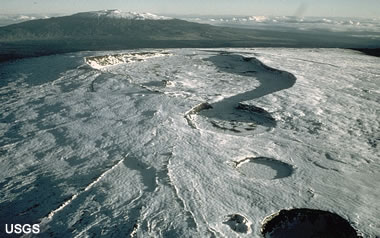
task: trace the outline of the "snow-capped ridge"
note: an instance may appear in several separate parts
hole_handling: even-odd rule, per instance
[[[141,20],[168,20],[173,18],[162,16],[156,15],[151,13],[147,13],[127,12],[123,12],[119,10],[115,9],[111,10],[104,10],[98,11],[86,12],[75,14],[78,15],[88,17],[100,17],[115,18],[122,19]]]

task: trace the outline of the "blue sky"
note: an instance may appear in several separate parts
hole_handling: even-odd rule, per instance
[[[1,5],[0,10],[0,14],[29,13],[70,13],[106,9],[118,9],[126,11],[149,12],[163,14],[178,14],[223,15],[285,15],[289,16],[293,15],[308,16],[337,16],[360,17],[380,17],[380,0],[0,0]]]

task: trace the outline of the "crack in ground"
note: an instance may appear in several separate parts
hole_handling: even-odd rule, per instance
[[[111,172],[121,164],[126,159],[124,158],[123,158],[110,168],[108,169],[99,176],[92,182],[75,194],[69,199],[63,203],[57,208],[53,210],[45,217],[40,220],[42,221],[46,219],[51,220],[54,216],[57,213],[62,210],[69,205],[78,197],[83,194],[94,186],[100,181],[109,173]]]
[[[139,199],[136,205],[130,213],[133,214],[129,220],[134,221],[134,225],[130,230],[131,237],[137,234],[139,229],[148,230],[148,225],[146,221],[141,221],[141,209],[143,206],[143,204],[148,204],[151,198],[147,195],[156,192],[159,185],[158,180],[164,186],[170,187],[172,194],[173,192],[174,201],[178,203],[185,212],[184,214],[186,218],[185,220],[188,228],[196,231],[198,230],[198,226],[195,220],[194,216],[186,207],[185,201],[180,197],[175,186],[172,182],[169,173],[169,169],[168,167],[172,153],[170,151],[170,156],[166,162],[163,170],[157,170],[153,168],[148,168],[147,165],[141,162],[134,158],[131,160],[129,160],[129,165],[125,165],[129,168],[135,170],[139,172],[143,178],[143,182],[146,188],[143,194]],[[124,163],[128,163],[127,159]]]
[[[310,60],[307,60],[299,58],[289,58],[292,59],[297,60],[305,62],[313,63],[317,64],[330,66],[332,67],[339,68],[339,66],[327,63]]]
[[[169,157],[169,158],[166,165],[165,166],[165,170],[161,171],[159,178],[161,178],[161,181],[163,181],[163,184],[171,188],[171,189],[175,196],[176,200],[180,205],[185,212],[187,217],[188,217],[187,222],[189,227],[197,230],[198,228],[198,226],[195,220],[194,216],[186,207],[185,201],[179,196],[178,191],[174,184],[173,184],[172,180],[170,176],[169,166],[171,157]]]

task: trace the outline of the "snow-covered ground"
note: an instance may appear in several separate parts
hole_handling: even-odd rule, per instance
[[[141,237],[262,237],[261,228],[265,219],[283,209],[306,208],[328,211],[345,219],[365,237],[378,237],[380,233],[380,175],[379,146],[380,59],[349,50],[331,49],[261,49],[200,49],[150,50],[114,52],[85,52],[20,60],[0,65],[0,134],[0,223],[41,224],[41,237],[53,236],[62,237],[124,236]]]
[[[113,10],[104,10],[98,11],[86,12],[75,14],[77,15],[89,17],[99,17],[116,18],[123,19],[142,20],[165,20],[172,19],[169,17],[161,16],[150,13],[145,13],[129,12],[125,12],[115,9]]]

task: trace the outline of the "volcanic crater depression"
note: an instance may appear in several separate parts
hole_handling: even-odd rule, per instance
[[[315,237],[332,238],[359,238],[359,237],[356,231],[350,224],[350,223],[340,216],[336,214],[326,211],[303,208],[298,209],[283,210],[265,219],[262,229],[262,233],[265,238],[286,238],[290,237],[295,238],[311,238]]]
[[[265,179],[269,180],[274,179],[279,179],[291,176],[295,169],[290,165],[284,162],[276,160],[271,158],[263,157],[256,157],[254,158],[247,158],[243,160],[236,162],[235,163],[236,168],[238,172],[239,172],[245,176],[252,178],[261,179]]]
[[[213,103],[204,103],[202,107],[197,106],[187,113],[186,117],[188,121],[193,120],[189,123],[194,127],[212,130],[216,129],[243,135],[249,134],[253,131],[260,128],[260,131],[270,131],[270,129],[276,127],[276,121],[271,115],[271,113],[262,108],[253,105],[245,104],[244,102],[253,100],[293,86],[296,81],[296,77],[291,73],[268,67],[256,58],[252,57],[245,57],[241,55],[225,52],[210,57],[205,60],[212,63],[219,71],[234,75],[242,76],[246,80],[255,80],[259,82],[259,86],[248,91],[236,94]]]

